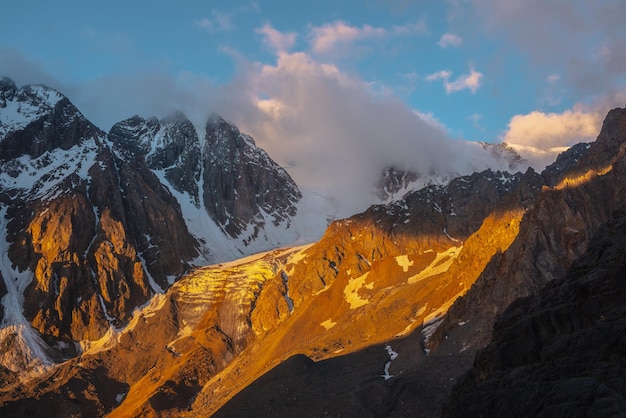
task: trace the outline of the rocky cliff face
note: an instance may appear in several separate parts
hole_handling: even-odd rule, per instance
[[[2,352],[14,351],[21,360],[5,358],[7,367],[17,372],[25,368],[32,371],[80,353],[82,348],[101,338],[112,327],[118,328],[129,322],[135,309],[166,289],[193,265],[213,258],[213,241],[217,242],[224,253],[241,254],[242,240],[252,241],[262,231],[266,222],[289,223],[300,194],[288,175],[247,137],[221,119],[212,118],[207,127],[207,136],[201,140],[194,126],[180,113],[161,120],[134,117],[115,125],[108,136],[92,124],[60,93],[44,86],[26,86],[18,89],[10,79],[2,78],[0,82],[0,261],[2,308]],[[218,213],[227,216],[211,228],[211,216],[218,220]],[[193,228],[197,224],[205,225],[205,229]],[[235,226],[228,227],[229,218]]]
[[[105,134],[94,126],[60,93],[42,86],[28,86],[17,90],[11,82],[3,80],[2,136],[0,141],[4,163],[0,169],[2,228],[2,274],[8,295],[3,300],[4,326],[24,326],[35,341],[45,340],[55,351],[37,342],[43,362],[77,354],[77,341],[98,339],[112,326],[120,326],[128,321],[133,310],[189,268],[189,262],[198,255],[196,242],[187,230],[177,203],[141,159],[134,158],[108,141]],[[33,342],[28,340],[23,348],[14,347],[18,352],[32,348]]]
[[[444,186],[454,179],[468,173],[483,171],[487,166],[496,171],[516,172],[526,170],[528,166],[526,161],[513,149],[505,143],[491,143],[479,142],[477,143],[465,143],[468,153],[473,155],[466,162],[471,169],[463,168],[462,173],[450,168],[446,170],[432,170],[428,172],[422,172],[411,170],[406,170],[395,167],[388,167],[383,170],[379,180],[375,187],[374,193],[381,202],[388,203],[401,199],[408,193],[430,186]],[[478,161],[472,161],[473,157]]]
[[[52,384],[37,387],[37,379],[13,388],[4,399],[16,391],[33,393],[62,410],[66,401],[59,395],[70,382],[88,382],[99,367],[108,380],[99,382],[84,394],[72,394],[85,410],[111,411],[112,416],[147,414],[178,414],[192,411],[201,415],[210,415],[235,393],[270,367],[297,353],[304,353],[316,361],[355,352],[365,347],[417,331],[413,337],[421,353],[421,323],[438,320],[453,300],[468,289],[493,254],[504,251],[516,235],[524,208],[520,202],[530,203],[540,187],[539,176],[531,171],[523,175],[487,171],[455,180],[449,187],[433,186],[407,196],[405,200],[386,206],[378,206],[350,219],[334,223],[320,242],[314,246],[267,254],[261,258],[199,270],[176,283],[166,294],[155,299],[120,334],[108,336],[86,348],[80,359],[65,363],[44,379]],[[31,398],[8,403],[5,411],[21,411],[44,404]],[[117,402],[104,401],[112,390],[121,394]],[[72,365],[79,360],[85,372],[79,374]],[[467,222],[457,221],[457,217],[468,217]]]
[[[240,133],[238,129],[217,115],[213,115],[206,124],[206,137],[204,147],[205,157],[203,168],[203,200],[207,211],[216,222],[229,234],[234,237],[240,235],[251,228],[246,237],[250,241],[256,238],[260,229],[267,221],[277,225],[284,222],[289,223],[290,218],[296,215],[296,204],[302,196],[297,187],[286,171],[273,162],[265,152],[257,147],[250,136]]]
[[[208,216],[226,234],[240,243],[240,248],[244,248],[260,238],[264,231],[273,228],[289,229],[293,218],[297,212],[297,205],[302,196],[299,190],[287,172],[276,164],[263,150],[257,147],[251,137],[240,132],[236,127],[217,115],[211,115],[200,135],[184,115],[178,113],[159,121],[154,118],[146,120],[137,116],[115,124],[108,135],[112,141],[142,157],[150,169],[162,177],[166,183],[182,196],[178,198],[187,218],[197,218],[198,213]],[[192,231],[201,242],[206,243],[207,252],[211,252],[210,240],[218,239],[213,232],[200,225],[189,226]],[[196,212],[186,206],[195,206]]]
[[[116,123],[109,132],[109,138],[114,142],[142,156],[150,169],[160,171],[176,191],[180,193],[187,193],[194,205],[199,205],[200,198],[199,183],[201,172],[201,162],[202,156],[200,139],[192,123],[181,113],[176,113],[160,121],[155,118],[146,120],[138,116]]]
[[[626,137],[626,109],[613,109],[607,116],[597,141],[589,146],[575,148],[560,160],[570,162],[557,172],[554,165],[545,175],[553,185],[544,187],[535,204],[525,216],[520,226],[520,233],[509,249],[492,260],[466,297],[459,299],[450,310],[444,323],[432,340],[435,345],[445,337],[447,330],[457,327],[460,322],[469,324],[475,331],[466,346],[481,347],[489,341],[496,315],[517,298],[527,296],[537,291],[549,281],[562,276],[570,265],[587,249],[591,240],[601,225],[609,220],[613,211],[624,208],[624,185],[625,171],[624,152]]]
[[[626,409],[626,354],[625,350],[626,312],[626,216],[620,211],[615,219],[602,226],[590,243],[586,252],[574,262],[565,274],[549,283],[533,296],[516,301],[499,316],[494,328],[492,342],[478,353],[473,367],[455,388],[443,416],[620,416]]]
[[[519,224],[524,212],[523,202],[530,205],[541,186],[540,176],[533,172],[515,175],[499,172],[486,171],[455,180],[447,187],[434,186],[409,194],[403,200],[390,205],[375,206],[363,213],[332,224],[319,242],[290,259],[279,276],[265,284],[259,295],[251,317],[256,337],[242,354],[234,358],[226,369],[204,387],[195,400],[193,410],[200,414],[210,414],[234,392],[273,365],[297,353],[303,353],[316,361],[353,353],[361,349],[415,333],[416,349],[423,355],[420,330],[423,324],[430,326],[437,323],[455,298],[467,290],[494,254],[504,251],[517,235]],[[456,221],[457,216],[467,222]]]

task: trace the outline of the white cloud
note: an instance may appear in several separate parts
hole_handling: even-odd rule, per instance
[[[273,28],[270,24],[267,23],[260,28],[255,31],[262,35],[265,43],[276,52],[281,53],[289,51],[294,45],[296,40],[297,34],[292,32],[290,33],[283,33]]]
[[[212,10],[210,18],[206,17],[195,21],[195,25],[208,31],[211,32],[229,31],[235,29],[235,26],[233,22],[230,14],[221,12],[216,10]]]
[[[447,94],[458,92],[464,90],[469,90],[474,94],[480,86],[483,74],[477,71],[471,66],[469,74],[460,76],[454,80],[450,81],[452,74],[449,70],[444,70],[428,75],[425,79],[430,82],[440,80],[442,80]]]
[[[462,43],[462,39],[460,36],[450,33],[447,33],[443,34],[438,42],[438,45],[443,48],[452,47],[457,47],[461,45]]]
[[[547,76],[546,81],[549,84],[553,84],[551,85],[558,83],[560,79],[560,76],[557,74],[551,74]]]
[[[425,79],[430,82],[438,80],[449,80],[452,74],[451,71],[446,70],[442,70],[437,72],[426,76]]]
[[[280,54],[272,65],[251,65],[240,79],[241,84],[233,85],[228,92],[221,92],[220,97],[227,96],[237,101],[224,104],[220,98],[217,110],[254,138],[280,164],[286,167],[300,187],[322,190],[332,196],[342,209],[341,217],[366,209],[373,201],[372,190],[384,168],[389,166],[425,172],[435,169],[466,171],[468,157],[464,142],[451,140],[446,127],[431,114],[410,109],[393,96],[379,94],[365,81],[343,72],[335,66],[318,62],[309,55],[302,52]]]
[[[319,27],[312,27],[310,31],[311,45],[313,52],[318,53],[325,53],[331,51],[337,44],[349,44],[359,40],[371,38],[381,38],[387,34],[387,30],[383,28],[379,28],[368,25],[364,25],[361,27],[352,26],[342,21],[337,21],[330,24],[326,24]]]
[[[470,68],[470,74],[461,76],[452,82],[448,83],[447,81],[445,84],[447,94],[448,93],[457,92],[463,90],[468,89],[474,94],[480,86],[480,84],[483,74],[474,70],[474,68]]]
[[[492,166],[494,162],[482,149],[464,141],[451,139],[448,129],[431,113],[411,109],[390,94],[382,94],[368,82],[343,71],[335,65],[321,63],[312,56],[303,52],[277,54],[275,63],[263,65],[256,63],[247,67],[247,72],[226,91],[220,92],[216,110],[252,136],[280,164],[286,167],[299,186],[308,189],[320,190],[333,197],[341,209],[339,216],[346,216],[365,209],[374,202],[372,191],[383,169],[389,166],[426,173],[433,169],[466,174]],[[230,102],[224,102],[222,98],[229,98]]]
[[[386,37],[401,36],[407,36],[412,34],[428,32],[425,23],[421,21],[393,27],[389,29],[366,24],[360,27],[354,26],[342,21],[335,21],[335,22],[315,27],[311,27],[309,33],[309,38],[312,51],[317,54],[325,54],[334,51],[336,48],[348,46],[358,41],[369,39],[381,39]]]
[[[541,170],[548,164],[554,161],[558,154],[572,145],[579,142],[589,142],[595,140],[600,131],[604,114],[596,111],[586,110],[579,106],[560,113],[545,113],[537,111],[522,115],[516,115],[512,117],[508,125],[508,129],[502,139],[516,149],[521,155],[529,160],[534,168]]]
[[[423,121],[433,127],[439,130],[447,135],[448,131],[447,127],[439,120],[436,118],[432,112],[422,112],[418,110],[414,110],[414,113]]]

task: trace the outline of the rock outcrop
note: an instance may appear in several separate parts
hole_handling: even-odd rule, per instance
[[[198,206],[200,199],[199,181],[201,174],[201,162],[202,156],[200,139],[193,124],[181,113],[175,113],[160,121],[155,118],[146,120],[138,116],[116,123],[109,132],[109,138],[114,142],[120,144],[122,148],[131,150],[143,157],[150,169],[162,171],[164,176],[177,192],[188,194],[193,204]]]
[[[59,149],[67,150],[76,145],[80,144],[84,138],[93,138],[98,136],[102,133],[92,124],[73,106],[69,100],[58,92],[41,85],[29,85],[18,89],[12,80],[4,77],[0,80],[0,107],[4,116],[0,120],[0,140],[2,144],[0,148],[0,161],[5,163],[25,155],[36,159],[48,151]]]
[[[285,170],[279,166],[261,149],[256,145],[251,137],[240,132],[238,128],[217,115],[211,115],[204,127],[204,132],[198,133],[192,123],[179,112],[161,120],[153,118],[147,120],[136,116],[118,123],[111,128],[109,135],[112,141],[142,157],[150,169],[161,174],[174,190],[189,197],[191,204],[200,209],[207,215],[230,237],[241,241],[244,247],[258,238],[260,233],[268,226],[277,227],[282,224],[287,230],[297,211],[297,204],[302,196],[298,188]],[[202,241],[208,238],[199,236]]]
[[[204,146],[203,179],[203,196],[205,208],[211,217],[229,234],[234,237],[241,235],[248,227],[253,229],[247,238],[251,241],[255,239],[266,221],[277,225],[283,222],[289,223],[290,218],[296,215],[296,204],[302,196],[296,185],[285,170],[272,161],[264,151],[257,147],[251,137],[240,132],[236,127],[217,115],[213,115],[207,123],[205,129],[206,137]]]
[[[2,267],[4,283],[16,304],[4,304],[4,319],[15,324],[25,318],[47,343],[57,348],[63,356],[77,355],[75,342],[100,339],[110,326],[121,326],[130,319],[132,311],[187,270],[191,260],[198,256],[196,241],[188,232],[177,202],[163,186],[141,158],[135,158],[107,141],[106,135],[85,119],[69,100],[56,91],[42,86],[29,86],[17,89],[5,79],[2,84],[5,109],[14,108],[12,112],[3,113],[3,136],[0,140],[4,162],[0,171],[3,188],[2,207],[3,238],[7,240]]]
[[[626,410],[626,238],[626,215],[621,211],[616,218],[603,226],[589,244],[586,252],[574,262],[564,275],[552,281],[534,295],[516,301],[499,316],[494,326],[492,343],[478,353],[473,367],[455,388],[451,399],[445,410],[444,416],[508,416],[515,417],[538,416],[552,417],[579,416],[621,416]]]
[[[0,79],[0,223],[1,236],[0,253],[1,295],[5,296],[0,316],[4,327],[16,326],[17,338],[1,337],[7,349],[19,352],[33,350],[20,364],[27,365],[29,356],[40,357],[43,365],[80,354],[81,346],[100,339],[112,327],[122,327],[129,322],[135,309],[166,289],[197,262],[207,263],[214,240],[225,246],[228,239],[218,229],[249,243],[261,232],[267,222],[288,224],[295,213],[300,192],[284,170],[276,165],[251,139],[217,116],[212,117],[206,127],[205,137],[200,138],[193,124],[179,112],[161,120],[136,117],[115,124],[108,136],[92,124],[58,91],[39,85],[17,88],[11,80]],[[222,238],[194,229],[190,219],[211,229],[211,216],[219,223],[210,232]],[[208,208],[201,213],[189,212],[189,208]],[[232,253],[241,254],[241,246],[233,245]],[[31,338],[20,336],[24,328]]]
[[[570,161],[564,166],[565,170],[549,170],[546,177],[553,186],[545,186],[534,204],[527,212],[520,226],[519,235],[506,252],[497,256],[492,260],[465,297],[461,298],[451,307],[445,320],[432,339],[432,349],[446,336],[447,331],[457,326],[460,322],[469,324],[474,330],[471,339],[465,342],[467,347],[480,348],[488,343],[496,316],[515,300],[535,293],[548,282],[563,275],[572,263],[585,252],[591,240],[602,224],[608,221],[615,210],[622,210],[626,205],[623,197],[626,193],[626,161],[623,156],[626,145],[626,109],[615,109],[608,113],[597,141],[587,146],[577,147],[559,161]]]

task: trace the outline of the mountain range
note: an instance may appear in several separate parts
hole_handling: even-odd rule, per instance
[[[332,204],[320,194],[303,193],[284,169],[233,124],[214,113],[199,127],[178,112],[162,119],[134,116],[113,125],[108,134],[91,123],[59,92],[41,85],[18,87],[9,78],[0,79],[0,355],[0,411],[8,416],[421,416],[577,415],[611,416],[625,411],[623,320],[623,253],[626,109],[611,110],[595,143],[574,145],[541,173],[534,172],[507,144],[477,144],[494,163],[495,168],[462,176],[450,171],[423,173],[388,167],[373,188],[378,203],[349,218],[334,220]]]

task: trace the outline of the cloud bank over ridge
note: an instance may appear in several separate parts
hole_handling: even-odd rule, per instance
[[[495,50],[493,62],[482,61],[468,52],[480,40],[505,42],[506,51],[517,55],[530,77],[543,83],[534,107],[526,105],[505,117],[500,131],[479,139],[511,143],[539,171],[568,145],[595,139],[607,110],[626,104],[626,36],[623,28],[626,12],[619,1],[608,0],[592,7],[588,2],[575,0],[564,5],[558,0],[479,0],[447,0],[448,27],[435,31],[426,18],[411,15],[405,24],[356,23],[340,18],[283,30],[268,21],[246,28],[237,21],[239,12],[214,10],[189,22],[190,27],[208,36],[247,30],[256,38],[259,54],[246,53],[227,43],[220,45],[220,52],[232,60],[237,74],[221,83],[198,71],[171,71],[167,63],[121,72],[108,72],[77,81],[60,81],[57,73],[49,73],[37,59],[0,46],[0,73],[13,77],[18,84],[45,83],[62,91],[94,122],[107,131],[113,123],[136,114],[162,117],[176,110],[182,111],[195,123],[200,125],[211,111],[217,111],[253,137],[279,163],[285,166],[301,186],[323,190],[338,199],[347,213],[364,209],[370,202],[370,191],[384,167],[391,166],[423,172],[444,170],[462,173],[483,169],[492,164],[464,140],[462,132],[449,130],[443,121],[447,108],[411,107],[399,87],[388,80],[366,79],[354,63],[363,57],[387,59],[403,52],[402,43],[427,42],[457,66],[428,61],[428,54],[412,57],[417,64],[428,63],[415,72],[411,70],[412,94],[428,98],[427,94],[440,94],[448,105],[462,97],[468,104],[464,118],[486,126],[489,112],[470,105],[498,92],[499,81],[509,76],[495,63],[501,50]],[[506,91],[498,93],[501,101],[508,99]],[[253,12],[245,11],[246,16],[261,12],[259,6]]]

